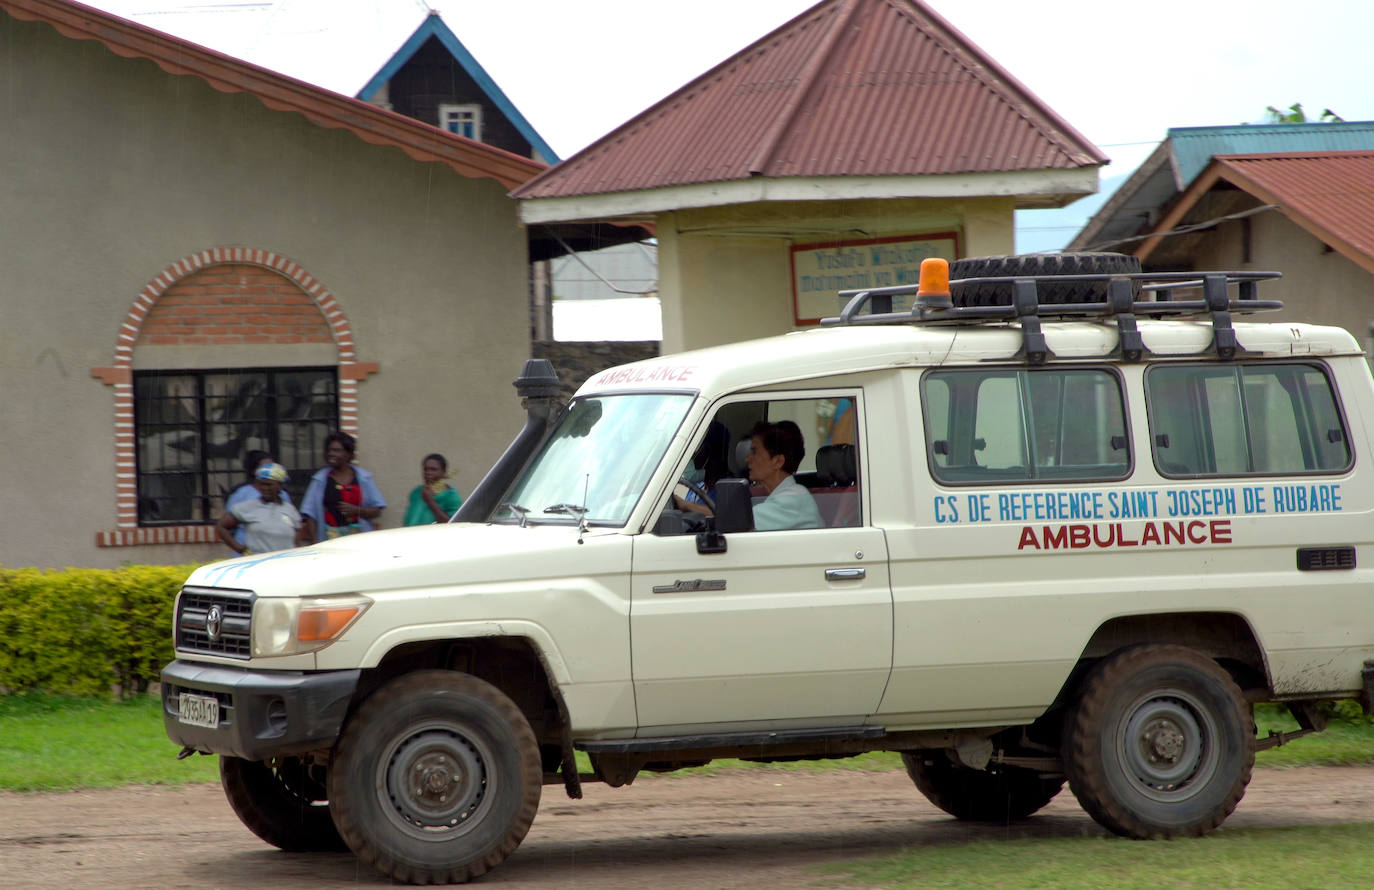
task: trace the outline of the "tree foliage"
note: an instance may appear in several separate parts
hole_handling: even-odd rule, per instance
[[[1309,118],[1303,108],[1302,103],[1295,103],[1282,110],[1271,105],[1266,108],[1267,117],[1264,122],[1274,124],[1325,122],[1343,122],[1345,119],[1326,107],[1316,119]]]

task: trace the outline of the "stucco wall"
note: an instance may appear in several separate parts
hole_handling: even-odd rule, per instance
[[[981,198],[955,201],[920,199],[759,204],[677,211],[658,216],[660,297],[663,309],[663,353],[771,335],[794,328],[790,246],[827,240],[856,240],[896,235],[957,232],[961,256],[1008,254],[1014,252],[1013,198]]]
[[[373,471],[392,506],[386,518],[398,525],[425,452],[446,452],[461,489],[468,492],[520,427],[522,416],[510,386],[528,352],[526,248],[514,203],[496,181],[463,178],[445,166],[414,161],[397,149],[365,144],[349,133],[315,126],[299,115],[268,110],[251,95],[219,93],[197,78],[170,76],[148,61],[119,58],[97,43],[63,38],[49,27],[0,15],[0,233],[6,248],[0,252],[0,351],[5,384],[0,390],[0,448],[6,456],[0,477],[12,513],[0,542],[0,564],[113,566],[123,562],[183,562],[227,555],[219,545],[173,545],[97,548],[94,533],[115,526],[114,393],[90,369],[112,365],[117,335],[140,291],[172,262],[214,247],[239,246],[272,251],[298,264],[333,294],[353,331],[358,360],[381,366],[358,387],[359,462]],[[253,356],[263,364],[312,364],[318,356],[277,345]],[[139,368],[162,363],[140,353]]]
[[[1244,221],[1238,220],[1222,223],[1200,243],[1194,254],[1193,269],[1270,270],[1282,272],[1282,279],[1260,284],[1259,297],[1284,301],[1283,311],[1254,316],[1256,321],[1277,321],[1286,320],[1335,325],[1348,329],[1360,342],[1368,344],[1370,323],[1374,323],[1374,276],[1275,210],[1250,217],[1251,262],[1243,260]]]

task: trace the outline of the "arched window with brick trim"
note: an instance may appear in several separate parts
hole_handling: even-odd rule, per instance
[[[333,296],[298,265],[271,252],[244,248],[215,248],[178,261],[153,280],[134,303],[118,340],[115,366],[92,371],[115,387],[119,531],[98,535],[100,543],[114,546],[175,540],[213,540],[210,526],[222,512],[225,497],[244,480],[244,457],[251,449],[272,452],[292,474],[288,487],[298,498],[321,458],[324,438],[335,429],[356,433],[356,383],[377,367],[356,363],[349,324]]]

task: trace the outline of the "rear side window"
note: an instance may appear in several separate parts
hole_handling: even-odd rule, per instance
[[[1112,479],[1125,477],[1130,472],[1130,457],[1120,378],[1105,369],[1054,369],[933,370],[921,382],[930,469],[936,481],[954,484]]]
[[[1191,477],[1336,473],[1349,468],[1352,457],[1338,405],[1326,373],[1316,364],[1266,364],[1157,366],[1149,369],[1145,378],[1153,455],[1158,470],[1166,476]]]

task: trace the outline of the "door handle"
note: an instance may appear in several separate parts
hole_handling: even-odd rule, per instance
[[[825,580],[832,581],[858,580],[866,578],[866,570],[862,568],[847,568],[843,569],[829,569],[825,570]]]

